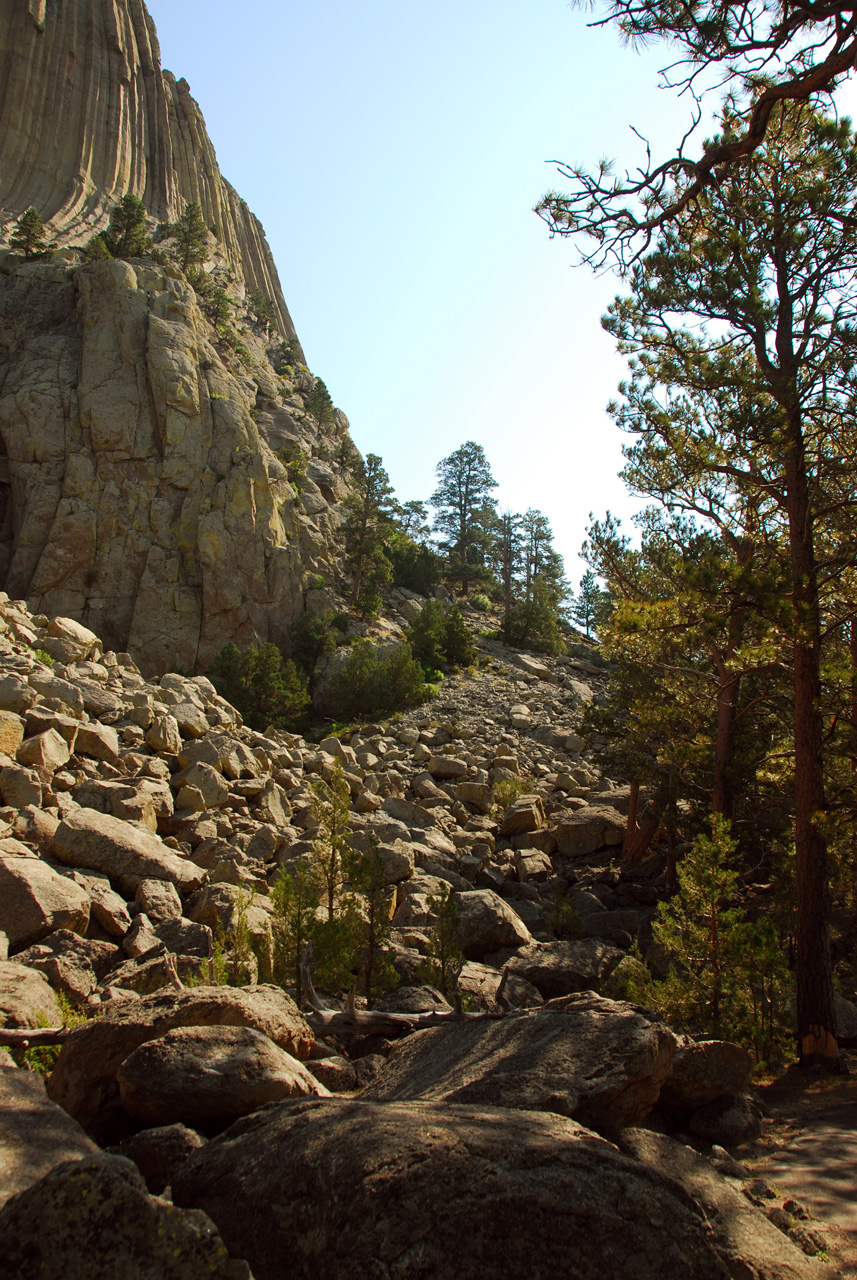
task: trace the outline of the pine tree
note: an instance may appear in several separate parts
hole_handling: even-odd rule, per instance
[[[469,440],[437,465],[438,486],[429,501],[435,510],[434,530],[440,535],[441,547],[447,554],[451,573],[466,595],[470,584],[485,576],[484,562],[491,540],[490,531],[495,519],[495,502],[490,491],[497,487],[482,446]]]
[[[200,268],[209,258],[209,232],[199,202],[194,200],[187,203],[183,212],[176,223],[172,224],[170,230],[177,243],[172,252],[174,259],[185,273],[195,267]]]
[[[54,246],[45,244],[47,233],[40,215],[35,207],[31,205],[17,220],[9,241],[9,247],[12,253],[20,255],[27,261],[47,256],[52,252]]]
[[[335,409],[329,392],[324,382],[320,378],[316,378],[312,389],[305,401],[306,411],[314,421],[319,430],[331,425],[334,421]]]
[[[141,257],[151,250],[152,240],[147,231],[148,215],[144,204],[139,198],[129,193],[124,196],[112,210],[108,229],[99,236],[111,257],[123,259]]]
[[[599,607],[601,592],[594,573],[588,569],[581,579],[578,592],[573,605],[572,612],[572,618],[583,627],[585,634],[589,638]]]
[[[392,567],[385,547],[392,532],[395,507],[393,489],[380,457],[371,453],[355,467],[354,488],[342,504],[347,514],[343,529],[347,558],[353,574],[352,602],[365,614],[375,612],[371,607],[376,598],[380,584],[392,578]]]
[[[823,511],[855,512],[853,473],[842,461],[853,454],[850,406],[857,392],[851,337],[857,320],[857,144],[846,122],[832,122],[805,108],[776,108],[764,147],[701,198],[697,210],[663,232],[656,251],[634,269],[631,298],[616,301],[605,324],[633,359],[632,378],[615,413],[641,444],[630,450],[631,474],[673,506],[696,474],[694,509],[727,518],[729,510],[755,504],[763,523],[759,535],[783,547],[790,579],[787,634],[791,643],[795,855],[797,874],[797,1002],[800,1060],[839,1069],[829,943],[829,862],[825,824],[825,746],[822,713],[822,607],[833,564],[851,556],[844,538],[819,558],[817,541],[828,538]],[[726,112],[722,135],[734,137],[735,120]]]

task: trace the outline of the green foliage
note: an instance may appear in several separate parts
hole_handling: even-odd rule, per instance
[[[297,495],[301,494],[306,477],[306,472],[309,459],[305,451],[292,441],[280,448],[277,452],[277,456],[286,468],[289,481],[292,485]]]
[[[96,243],[100,241],[108,257],[124,259],[142,257],[150,252],[153,242],[147,231],[148,215],[144,204],[139,198],[129,193],[122,197],[112,210],[108,229],[94,237],[87,249],[87,257],[103,257]]]
[[[300,965],[308,942],[314,938],[318,922],[317,913],[324,889],[324,884],[318,869],[311,861],[300,860],[291,873],[281,873],[271,888],[273,960],[273,980],[285,987],[291,986],[299,1000],[301,991]]]
[[[581,579],[578,593],[574,600],[571,612],[572,617],[584,630],[588,639],[601,609],[601,599],[602,593],[595,576],[591,570],[587,570]]]
[[[295,366],[302,363],[303,358],[296,338],[290,338],[283,341],[272,355],[272,363],[276,373],[281,376],[291,377]]]
[[[220,333],[228,323],[231,315],[231,302],[225,290],[221,287],[214,287],[204,303],[206,313]]]
[[[315,422],[319,430],[334,423],[334,406],[326,385],[320,378],[316,378],[314,385],[305,402],[307,412]]]
[[[370,1004],[398,985],[398,979],[389,951],[391,935],[391,908],[395,902],[395,890],[391,889],[382,859],[379,854],[379,842],[374,833],[370,833],[368,850],[364,853],[352,852],[347,859],[348,876],[353,889],[359,893],[359,898],[354,907],[356,922],[356,967],[363,981],[364,995]]]
[[[61,1044],[31,1047],[23,1052],[23,1060],[30,1070],[46,1076],[53,1070],[62,1048]],[[57,991],[55,995],[61,1011],[63,1027],[73,1028],[86,1022],[91,1015],[74,1008],[64,993]],[[52,1027],[56,1025],[55,1019],[50,1018],[46,1013],[39,1011],[36,1015],[36,1028]]]
[[[278,322],[278,317],[274,305],[262,289],[258,287],[250,296],[248,303],[250,310],[257,321],[266,329],[276,326]]]
[[[457,900],[452,886],[444,883],[437,894],[428,895],[428,907],[435,920],[428,931],[429,939],[425,963],[422,967],[422,975],[425,981],[438,989],[448,998],[454,995],[456,978],[463,962],[457,935],[460,915]]]
[[[435,510],[434,528],[440,539],[441,548],[447,556],[450,576],[466,591],[471,583],[483,581],[490,575],[485,562],[491,539],[490,531],[495,519],[495,500],[490,493],[498,485],[492,476],[484,449],[473,441],[468,441],[437,465],[438,486],[429,501]]]
[[[35,207],[31,205],[17,220],[13,231],[9,239],[9,248],[12,253],[22,256],[28,261],[51,256],[56,245],[45,243],[47,233],[40,215]]]
[[[311,688],[317,663],[322,656],[335,650],[336,643],[326,619],[308,609],[297,617],[292,627],[289,639],[292,658],[306,676]]]
[[[557,654],[564,651],[564,643],[558,620],[556,600],[547,583],[540,576],[533,579],[527,598],[513,605],[505,618],[504,632],[508,643],[549,654]]]
[[[482,612],[490,611],[491,606],[491,602],[488,596],[482,593],[475,593],[469,597],[472,608]]]
[[[393,528],[393,490],[380,456],[370,453],[356,464],[353,489],[343,504],[347,519],[343,528],[347,560],[354,579],[352,601],[363,617],[375,616],[381,606],[380,585],[391,578],[392,572],[386,544]]]
[[[496,783],[493,788],[493,804],[492,811],[496,817],[501,817],[512,804],[523,795],[533,794],[534,786],[533,779],[527,775],[502,780]]]
[[[469,666],[475,661],[476,653],[475,645],[459,608],[456,603],[428,599],[409,630],[408,636],[414,656],[420,663],[428,677],[445,665]]]
[[[350,792],[344,777],[341,762],[336,760],[329,782],[320,776],[311,783],[311,812],[316,825],[312,838],[312,860],[322,883],[329,922],[334,918],[337,896],[344,880],[344,861],[349,852]]]
[[[671,901],[660,905],[652,937],[664,950],[670,961],[669,977],[660,981],[648,979],[638,984],[629,996],[663,1013],[679,1030],[736,1041],[751,1049],[759,1063],[784,1051],[791,1037],[788,1001],[788,969],[770,921],[764,917],[752,924],[737,899],[739,875],[730,865],[737,845],[721,815],[712,815],[712,835],[699,834],[678,870],[678,893]]]
[[[567,897],[561,886],[557,885],[554,889],[551,898],[551,905],[548,919],[554,938],[562,940],[572,940],[582,937],[582,922],[579,914]]]
[[[198,201],[189,201],[177,222],[171,225],[171,233],[176,242],[172,252],[173,258],[186,274],[192,267],[200,267],[209,259],[209,230],[206,224]]]
[[[431,596],[442,580],[444,559],[429,546],[412,540],[406,536],[394,537],[387,546],[386,553],[391,564],[393,585],[405,588],[423,596]]]
[[[277,728],[284,728],[296,721],[307,707],[309,700],[306,679],[291,660],[285,659],[276,645],[269,643],[259,646],[251,645],[242,653],[231,640],[218,654],[208,673],[219,693],[235,706],[249,725],[260,731],[271,725]]]
[[[39,648],[33,650],[33,654],[36,659],[49,667],[53,667],[56,661],[53,656],[43,649]]]
[[[331,713],[338,719],[351,721],[389,714],[406,707],[422,703],[430,696],[420,665],[413,656],[409,643],[404,641],[383,653],[368,640],[359,640],[354,643],[351,656],[340,671],[331,679],[328,696]]]

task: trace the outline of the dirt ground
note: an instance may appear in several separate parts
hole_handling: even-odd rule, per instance
[[[760,1087],[757,1092],[767,1112],[760,1139],[735,1153],[757,1179],[762,1179],[775,1194],[772,1205],[791,1197],[807,1209],[812,1219],[806,1224],[825,1238],[828,1259],[842,1277],[857,1278],[857,1075],[831,1078],[791,1069],[781,1079]]]

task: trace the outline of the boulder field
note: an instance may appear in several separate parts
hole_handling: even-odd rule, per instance
[[[203,676],[144,677],[128,654],[104,651],[97,635],[69,619],[38,614],[0,594],[0,1019],[13,1056],[0,1050],[0,1255],[20,1280],[52,1267],[71,1277],[134,1275],[245,1277],[482,1277],[500,1268],[509,1277],[752,1277],[779,1280],[825,1274],[741,1192],[746,1171],[715,1144],[739,1144],[758,1127],[748,1055],[735,1045],[678,1036],[649,1012],[612,997],[611,980],[635,940],[645,947],[664,871],[656,856],[630,874],[615,863],[628,804],[627,788],[601,775],[579,730],[579,708],[601,690],[604,674],[584,659],[536,659],[483,640],[481,668],[446,681],[436,701],[391,721],[313,743],[291,733],[252,731]],[[257,970],[271,944],[271,886],[313,848],[312,782],[341,766],[351,796],[350,839],[356,849],[380,848],[392,915],[391,957],[400,984],[378,1007],[385,1033],[342,1034]],[[458,1014],[422,977],[442,887],[457,901],[466,1014]],[[217,982],[216,954],[238,924],[257,945],[236,987]],[[46,1084],[23,1063],[24,1039],[43,1060]],[[558,902],[574,909],[576,937],[564,937]],[[39,1043],[65,1024],[58,1055]],[[496,798],[512,778],[517,796],[498,809]]]

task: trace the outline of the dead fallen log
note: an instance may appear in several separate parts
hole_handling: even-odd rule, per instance
[[[18,1051],[22,1051],[32,1047],[38,1047],[63,1043],[70,1033],[70,1028],[64,1026],[57,1028],[10,1029],[0,1028],[0,1047],[6,1047]]]
[[[344,1010],[327,1008],[316,993],[311,974],[313,945],[310,940],[305,950],[300,967],[304,998],[312,1011],[305,1013],[306,1021],[315,1033],[322,1035],[326,1033],[363,1035],[377,1034],[387,1038],[395,1038],[414,1030],[447,1023],[468,1020],[494,1020],[504,1017],[513,1007],[504,993],[509,971],[504,968],[495,998],[501,1009],[494,1012],[471,1012],[463,1010],[457,981],[458,973],[454,974],[453,991],[453,1009],[410,1014],[357,1009],[355,1005],[356,987],[351,990]]]

